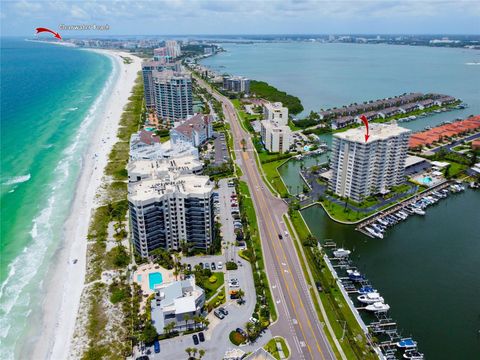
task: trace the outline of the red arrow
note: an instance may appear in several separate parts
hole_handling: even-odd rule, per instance
[[[361,115],[360,118],[365,125],[366,127],[365,142],[367,142],[369,138],[370,134],[369,136],[369,130],[368,119],[364,116],[366,115]]]
[[[57,33],[47,28],[45,28],[39,27],[41,28],[36,28],[37,33],[36,34],[40,33],[41,32],[48,32],[52,33],[55,37],[56,38],[60,39],[61,40],[62,38],[59,33]]]

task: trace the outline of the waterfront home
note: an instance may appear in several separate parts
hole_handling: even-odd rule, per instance
[[[332,120],[331,126],[333,130],[344,128],[350,125],[355,123],[355,118],[352,116],[344,116],[346,117],[342,117],[335,119]]]
[[[195,284],[195,279],[194,275],[190,275],[187,279],[173,282],[159,284],[155,286],[155,296],[151,303],[151,317],[153,325],[159,334],[164,333],[164,329],[167,324],[174,322],[176,330],[186,329],[187,325],[184,316],[188,316],[191,323],[194,316],[201,315],[203,307],[205,303],[205,293],[203,289]]]
[[[356,122],[361,124],[362,122],[362,120],[360,118],[361,115],[363,115],[368,119],[366,120],[370,121],[374,120],[380,117],[380,116],[378,111],[369,111],[371,112],[366,112],[355,117],[355,120]]]
[[[423,100],[419,102],[418,101],[418,106],[420,110],[428,109],[429,108],[435,105],[434,102],[434,100],[430,99],[425,99],[427,100]]]
[[[400,112],[405,114],[419,109],[419,107],[418,103],[406,103],[408,104],[401,105],[399,108]]]
[[[444,96],[439,98],[434,101],[435,105],[442,106],[450,104],[456,102],[454,101],[458,100],[451,96]]]
[[[401,113],[400,109],[397,107],[390,107],[381,110],[378,112],[380,116],[381,117],[385,119],[385,118],[393,116],[398,114]]]

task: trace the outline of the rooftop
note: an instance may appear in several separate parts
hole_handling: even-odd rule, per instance
[[[383,140],[406,133],[411,131],[395,124],[382,124],[370,123],[369,126],[369,133],[370,137],[368,141],[369,143],[373,142],[377,140]],[[352,129],[351,129],[344,132],[336,133],[335,132],[334,137],[350,141],[356,142],[365,143],[365,127],[364,126]]]
[[[192,132],[195,131],[199,132],[200,131],[211,123],[213,122],[213,117],[210,115],[196,114],[183,122],[182,124],[172,129],[187,136],[191,136]]]

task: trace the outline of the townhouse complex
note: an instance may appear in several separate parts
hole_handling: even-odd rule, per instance
[[[365,128],[351,129],[342,133],[336,133],[333,137],[331,165],[332,175],[329,184],[329,189],[339,196],[348,198],[358,202],[371,195],[383,193],[387,193],[391,187],[402,184],[405,180],[405,163],[407,156],[408,145],[410,134],[410,130],[401,127],[396,124],[370,124],[370,139],[365,142]]]

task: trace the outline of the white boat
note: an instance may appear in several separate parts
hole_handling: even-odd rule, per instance
[[[357,297],[358,301],[359,301],[366,304],[372,304],[376,302],[378,302],[383,303],[384,301],[383,296],[382,298],[378,292],[372,292],[370,293],[364,294]]]
[[[422,360],[424,359],[424,355],[416,350],[408,350],[404,353],[403,358],[413,360]]]
[[[417,207],[412,207],[412,211],[416,214],[421,215],[425,215],[425,211]]]
[[[340,248],[332,252],[336,258],[342,258],[346,257],[351,254],[351,251],[346,249]]]
[[[374,303],[369,305],[364,308],[367,310],[373,312],[387,312],[390,308],[390,306],[381,302],[376,302]]]
[[[379,232],[378,232],[371,228],[367,226],[366,225],[365,230],[367,230],[372,236],[377,237],[383,239],[383,234]]]

